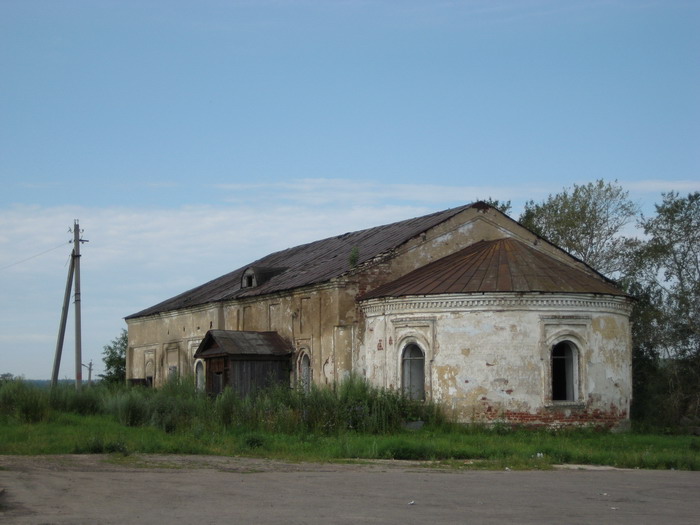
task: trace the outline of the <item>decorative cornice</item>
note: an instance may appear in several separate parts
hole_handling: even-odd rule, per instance
[[[140,323],[169,318],[173,318],[185,315],[192,315],[202,312],[215,311],[222,307],[222,302],[210,302],[177,309],[159,312],[139,317],[125,318],[127,325],[136,325]]]
[[[586,294],[539,294],[494,293],[477,295],[463,294],[451,294],[432,296],[414,296],[410,297],[373,299],[361,302],[361,307],[365,315],[369,317],[387,314],[399,314],[413,312],[457,311],[483,311],[487,310],[500,311],[533,310],[576,311],[586,310],[615,313],[629,316],[632,308],[632,300],[621,296]]]

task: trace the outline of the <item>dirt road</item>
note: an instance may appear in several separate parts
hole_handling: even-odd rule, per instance
[[[109,456],[85,455],[77,456],[0,456],[0,524],[212,524],[216,523],[255,524],[407,524],[574,523],[700,524],[700,473],[667,471],[565,469],[552,471],[462,471],[431,468],[419,463],[385,462],[358,465],[318,464],[295,464],[254,459],[192,456],[131,456],[115,464]]]

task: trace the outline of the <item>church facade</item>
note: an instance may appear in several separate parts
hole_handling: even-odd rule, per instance
[[[202,386],[222,380],[207,373],[207,356],[218,350],[200,347],[205,339],[209,345],[218,338],[206,337],[210,330],[225,341],[261,340],[254,334],[276,333],[288,349],[289,385],[332,384],[354,373],[378,386],[401,390],[412,398],[438,401],[458,421],[522,423],[537,425],[568,425],[591,424],[611,427],[627,425],[632,394],[630,316],[633,301],[601,274],[482,202],[338,236],[273,253],[244,267],[127,317],[129,344],[127,352],[127,380],[158,386],[171,377],[194,373]],[[228,347],[229,357],[241,362],[276,350],[243,348],[241,343]],[[226,332],[246,332],[229,338]]]

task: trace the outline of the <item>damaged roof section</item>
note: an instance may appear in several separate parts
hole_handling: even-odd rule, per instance
[[[516,239],[505,238],[491,241],[480,241],[462,250],[415,270],[396,280],[381,286],[363,296],[362,300],[373,298],[465,293],[509,292],[574,293],[588,293],[618,295],[626,295],[610,282],[597,278],[562,262]]]
[[[354,263],[361,264],[399,247],[409,240],[473,206],[465,205],[424,216],[328,238],[273,253],[239,269],[127,317],[127,319],[142,317],[158,313],[244,297],[250,297],[288,290],[304,286],[326,282],[352,270],[351,255],[356,248],[357,259]],[[258,285],[246,287],[242,280],[243,274],[249,268],[275,269],[275,272],[266,272],[262,283],[251,283]]]

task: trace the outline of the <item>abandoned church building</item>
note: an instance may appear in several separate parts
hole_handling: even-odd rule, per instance
[[[629,320],[633,300],[601,274],[487,204],[480,202],[420,217],[325,239],[273,253],[237,270],[127,317],[128,330],[127,379],[134,383],[161,385],[170,377],[194,373],[198,387],[214,394],[228,386],[244,395],[271,380],[302,388],[335,383],[353,373],[380,387],[399,389],[413,398],[436,400],[458,421],[562,425],[593,424],[613,427],[628,424],[631,395],[631,344]]]

